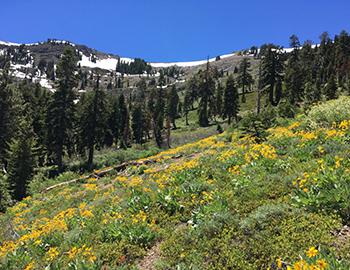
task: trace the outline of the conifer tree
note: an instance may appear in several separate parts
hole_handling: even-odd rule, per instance
[[[9,144],[12,138],[16,135],[19,130],[19,120],[25,111],[24,109],[25,105],[21,93],[17,87],[13,85],[8,84],[9,80],[7,78],[1,77],[4,79],[0,84],[0,166],[2,170],[6,173]]]
[[[154,107],[153,120],[153,124],[154,136],[156,143],[159,148],[162,147],[163,143],[163,138],[162,134],[164,126],[164,110],[165,106],[163,90],[162,88],[158,88],[155,105]]]
[[[103,146],[107,128],[107,113],[106,108],[108,108],[106,96],[103,90],[99,86],[100,82],[100,78],[98,77],[93,91],[88,94],[87,100],[83,106],[83,111],[80,120],[79,134],[82,145],[83,148],[87,148],[88,152],[87,168],[92,169],[93,164],[93,160],[95,147],[99,148]]]
[[[270,105],[277,106],[281,98],[281,93],[276,90],[276,83],[282,79],[283,73],[282,75],[283,69],[283,62],[281,56],[280,50],[269,46],[266,50],[265,54],[263,55],[262,62],[261,79],[262,87],[268,89],[268,98]]]
[[[165,78],[163,69],[160,70],[160,75],[158,81],[158,86],[162,88],[164,85],[165,87],[166,82],[166,79]]]
[[[350,75],[350,38],[349,34],[345,31],[342,31],[335,39],[334,44],[335,42],[335,56],[334,54],[335,59],[334,59],[337,76],[337,80],[340,87],[342,87],[346,82],[347,77]]]
[[[33,100],[31,106],[31,110],[33,133],[34,131],[36,139],[35,142],[36,154],[38,157],[38,165],[43,166],[45,162],[45,159],[47,152],[45,141],[47,132],[46,127],[45,119],[48,106],[49,98],[49,92],[45,89],[44,89],[38,84],[36,84],[34,89],[31,89],[33,93]]]
[[[188,81],[186,85],[186,94],[188,97],[189,98],[188,101],[190,105],[191,109],[194,109],[194,104],[197,100],[199,96],[199,92],[200,84],[199,78],[201,74],[199,73],[200,74],[191,77]]]
[[[290,45],[293,49],[289,58],[287,62],[285,79],[287,96],[289,102],[293,105],[296,103],[301,101],[303,97],[303,70],[301,66],[299,53],[300,43],[298,38],[294,34],[290,38]]]
[[[185,123],[187,127],[189,125],[188,118],[188,114],[190,110],[193,103],[192,102],[192,98],[189,91],[187,90],[186,89],[184,100],[183,107],[183,111],[185,118]]]
[[[219,83],[216,90],[216,97],[215,95],[216,105],[217,115],[220,116],[222,116],[223,106],[223,90],[224,90],[221,84]]]
[[[320,92],[312,82],[313,81],[307,81],[305,84],[304,88],[305,90],[305,105],[307,106],[311,105],[315,102],[319,101],[321,97],[320,96]]]
[[[33,152],[33,142],[34,144],[33,134],[30,123],[27,119],[23,118],[20,123],[20,131],[17,137],[12,140],[9,147],[8,172],[8,178],[9,186],[11,193],[13,199],[17,200],[21,200],[28,195],[27,190],[28,184],[32,177],[35,163]]]
[[[169,116],[167,116],[166,121],[166,143],[168,148],[171,148],[170,140],[171,132],[171,123],[170,123],[171,121]]]
[[[6,161],[5,160],[6,155],[6,151],[8,147],[8,143],[10,139],[12,131],[12,124],[13,126],[11,109],[12,105],[12,91],[8,86],[8,82],[7,71],[5,70],[0,78],[0,165],[5,165]]]
[[[337,85],[335,81],[334,75],[332,75],[329,79],[324,88],[324,93],[326,97],[328,100],[333,99],[335,99],[337,95]]]
[[[6,210],[6,209],[10,204],[11,199],[10,197],[9,190],[8,181],[6,176],[0,174],[0,213],[4,213]]]
[[[223,116],[224,118],[228,118],[228,124],[231,124],[231,119],[234,118],[237,120],[237,116],[239,111],[239,98],[237,89],[235,85],[235,82],[232,76],[233,75],[230,75],[227,80],[224,95],[224,99]]]
[[[201,80],[199,88],[199,94],[200,100],[198,110],[198,121],[200,126],[202,127],[206,127],[209,125],[208,104],[214,92],[215,88],[215,82],[212,76],[210,69],[209,61],[208,60],[206,70],[203,75],[202,73],[201,76]]]
[[[248,58],[243,58],[239,66],[238,72],[237,83],[239,87],[240,87],[242,91],[242,95],[241,102],[244,103],[246,102],[246,95],[245,97],[246,92],[246,88],[251,86],[252,85],[254,81],[252,76],[250,72],[250,66],[251,66],[250,62]]]
[[[141,144],[143,143],[143,139],[144,131],[145,121],[142,108],[140,104],[138,104],[133,108],[132,115],[132,122],[131,126],[132,128],[133,134],[135,141],[137,144]]]
[[[172,122],[173,129],[177,129],[175,121],[178,115],[178,111],[179,97],[175,86],[176,85],[172,86],[170,91],[168,95],[167,106],[167,116],[169,117],[171,124]]]
[[[119,141],[120,135],[120,118],[119,103],[118,98],[117,98],[113,96],[111,99],[109,103],[108,114],[107,126],[108,126],[105,136],[105,144],[108,146],[112,146],[114,142],[117,146]]]
[[[49,104],[46,120],[47,122],[47,146],[49,154],[53,161],[58,167],[59,172],[63,170],[63,158],[65,149],[70,152],[72,148],[75,107],[74,101],[75,99],[75,95],[73,88],[77,86],[77,79],[75,74],[77,67],[77,59],[73,50],[69,47],[65,49],[65,50],[63,55],[57,65],[57,70],[58,86],[57,90],[53,95],[52,99]]]
[[[124,95],[122,93],[119,98],[119,111],[120,119],[119,117],[120,122],[119,129],[121,137],[120,138],[120,147],[124,149],[125,149],[130,146],[130,141],[129,143],[130,135],[130,126],[129,120],[130,122],[129,112],[125,99]]]

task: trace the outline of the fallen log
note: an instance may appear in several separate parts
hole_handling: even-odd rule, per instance
[[[46,188],[41,192],[45,192],[44,193],[56,188],[67,185],[80,182],[84,182],[86,180],[90,178],[100,178],[112,171],[120,172],[125,170],[130,166],[138,166],[151,164],[157,162],[156,159],[145,159],[147,160],[137,161],[133,161],[125,162],[121,164],[107,168],[108,169],[95,171],[93,173],[71,180],[59,183]],[[184,155],[178,155],[171,157],[171,159],[178,159],[182,157]]]

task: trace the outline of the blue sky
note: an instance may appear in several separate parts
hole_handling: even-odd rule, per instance
[[[150,61],[185,61],[203,59],[245,48],[269,42],[276,43],[287,47],[290,34],[297,34],[302,41],[308,39],[317,42],[321,32],[326,31],[333,35],[344,29],[350,32],[350,0],[293,0],[287,1],[267,0],[263,1],[257,0],[138,0],[1,0],[0,33],[0,40],[4,40],[21,43],[41,41],[51,38],[63,39],[92,47],[105,52],[113,53],[128,57],[140,57]]]

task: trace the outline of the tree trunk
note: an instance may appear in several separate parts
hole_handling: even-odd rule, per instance
[[[175,119],[172,119],[172,121],[173,129],[175,130],[178,128],[176,126]]]
[[[91,170],[93,165],[94,148],[94,147],[93,143],[89,148],[88,159],[87,166],[89,170]]]
[[[246,102],[245,91],[245,86],[243,83],[242,90],[242,95],[241,102],[244,103]]]
[[[260,114],[261,108],[261,91],[262,90],[258,89],[257,98],[257,114]]]
[[[170,143],[170,138],[171,130],[170,119],[167,119],[166,123],[166,127],[167,133],[166,132],[167,147],[170,148],[171,148]]]
[[[63,147],[59,146],[57,150],[56,156],[56,160],[55,162],[58,167],[58,171],[61,172],[63,171]]]

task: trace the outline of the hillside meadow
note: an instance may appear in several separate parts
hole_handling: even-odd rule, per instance
[[[350,269],[350,234],[346,227],[350,219],[350,159],[350,108],[350,97],[342,98],[315,106],[307,114],[299,115],[293,120],[280,118],[277,125],[258,138],[237,129],[177,147],[137,161],[120,172],[112,170],[100,178],[95,170],[96,176],[44,192],[45,182],[31,184],[41,188],[0,216],[0,269],[153,269],[314,269]],[[59,177],[56,182],[69,181],[77,176],[73,173],[67,172]]]

